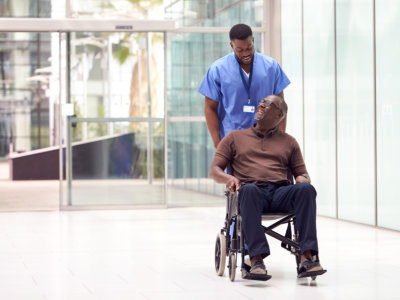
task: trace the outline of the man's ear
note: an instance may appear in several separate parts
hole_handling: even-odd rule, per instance
[[[279,112],[279,119],[278,124],[285,118],[284,114],[281,112]]]
[[[233,45],[231,40],[230,45],[233,50]]]

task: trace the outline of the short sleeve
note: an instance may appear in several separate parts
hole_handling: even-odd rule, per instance
[[[276,95],[280,94],[290,83],[290,81],[286,75],[283,71],[279,64],[276,61],[275,66],[275,75],[274,94]]]
[[[199,93],[209,98],[218,102],[220,101],[221,97],[221,83],[219,74],[218,70],[215,66],[211,66],[207,72],[205,77],[202,82],[198,90]]]
[[[229,132],[220,142],[216,150],[215,155],[218,156],[225,158],[229,162],[231,162],[235,154],[234,139],[233,132]]]

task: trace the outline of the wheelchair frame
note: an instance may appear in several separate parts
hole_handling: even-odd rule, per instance
[[[237,264],[237,254],[241,252],[241,274],[243,279],[260,280],[264,281],[270,279],[271,275],[250,274],[250,266],[245,263],[245,257],[248,253],[242,231],[238,199],[238,193],[232,193],[226,190],[226,213],[224,226],[217,235],[215,247],[215,268],[218,276],[223,276],[225,271],[226,257],[228,257],[228,263],[229,277],[231,281],[235,280]],[[268,226],[262,226],[266,234],[281,241],[281,246],[295,256],[297,269],[297,274],[299,273],[300,255],[301,255],[298,240],[299,235],[294,226],[296,217],[294,213],[290,214],[269,213],[262,215],[262,220],[279,220]],[[274,231],[275,227],[286,224],[288,225],[284,236]]]

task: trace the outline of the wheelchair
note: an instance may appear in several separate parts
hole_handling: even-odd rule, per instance
[[[226,213],[224,226],[217,235],[215,245],[215,269],[218,276],[223,276],[225,271],[226,263],[226,259],[228,256],[228,263],[229,277],[231,281],[235,280],[237,264],[238,254],[241,253],[241,275],[243,279],[265,281],[270,279],[271,275],[251,274],[249,265],[245,263],[245,258],[248,253],[246,244],[243,235],[241,225],[241,219],[238,200],[238,192],[232,193],[225,190],[226,202]],[[297,271],[299,275],[300,254],[301,256],[298,240],[299,235],[294,226],[296,217],[294,213],[290,214],[269,213],[262,215],[262,221],[266,220],[270,221],[277,220],[272,224],[268,226],[262,226],[266,234],[281,241],[281,246],[295,256]],[[286,232],[284,236],[274,230],[276,227],[287,224]],[[315,280],[315,276],[311,278]]]
[[[270,279],[271,275],[251,274],[250,272],[251,266],[245,263],[245,258],[248,254],[247,247],[243,234],[241,224],[240,208],[238,198],[238,192],[232,193],[228,190],[225,191],[226,201],[226,212],[224,226],[217,235],[215,245],[215,269],[218,276],[223,276],[225,271],[226,259],[228,256],[228,263],[229,277],[231,281],[235,281],[238,254],[241,253],[241,275],[243,279],[266,281]],[[301,274],[299,269],[301,253],[299,242],[299,232],[295,227],[296,215],[293,213],[264,213],[262,216],[262,221],[276,221],[267,227],[261,224],[265,234],[266,234],[280,241],[283,248],[295,256],[296,268],[298,278],[309,276]],[[282,225],[287,225],[285,236],[273,230]],[[289,169],[287,176],[289,184],[294,184],[294,177]],[[226,170],[228,174],[233,174],[233,168],[229,163]],[[315,261],[320,261],[317,253],[311,258]],[[324,269],[323,271],[315,275],[320,275],[326,272]],[[310,279],[315,280],[316,276],[312,275]]]

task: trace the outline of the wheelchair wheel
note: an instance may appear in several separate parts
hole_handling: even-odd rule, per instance
[[[224,234],[220,233],[217,236],[216,240],[215,249],[215,268],[218,276],[223,276],[225,270],[226,260],[226,240]]]
[[[235,252],[229,254],[229,276],[231,281],[234,281],[235,279],[237,263],[237,253]]]

